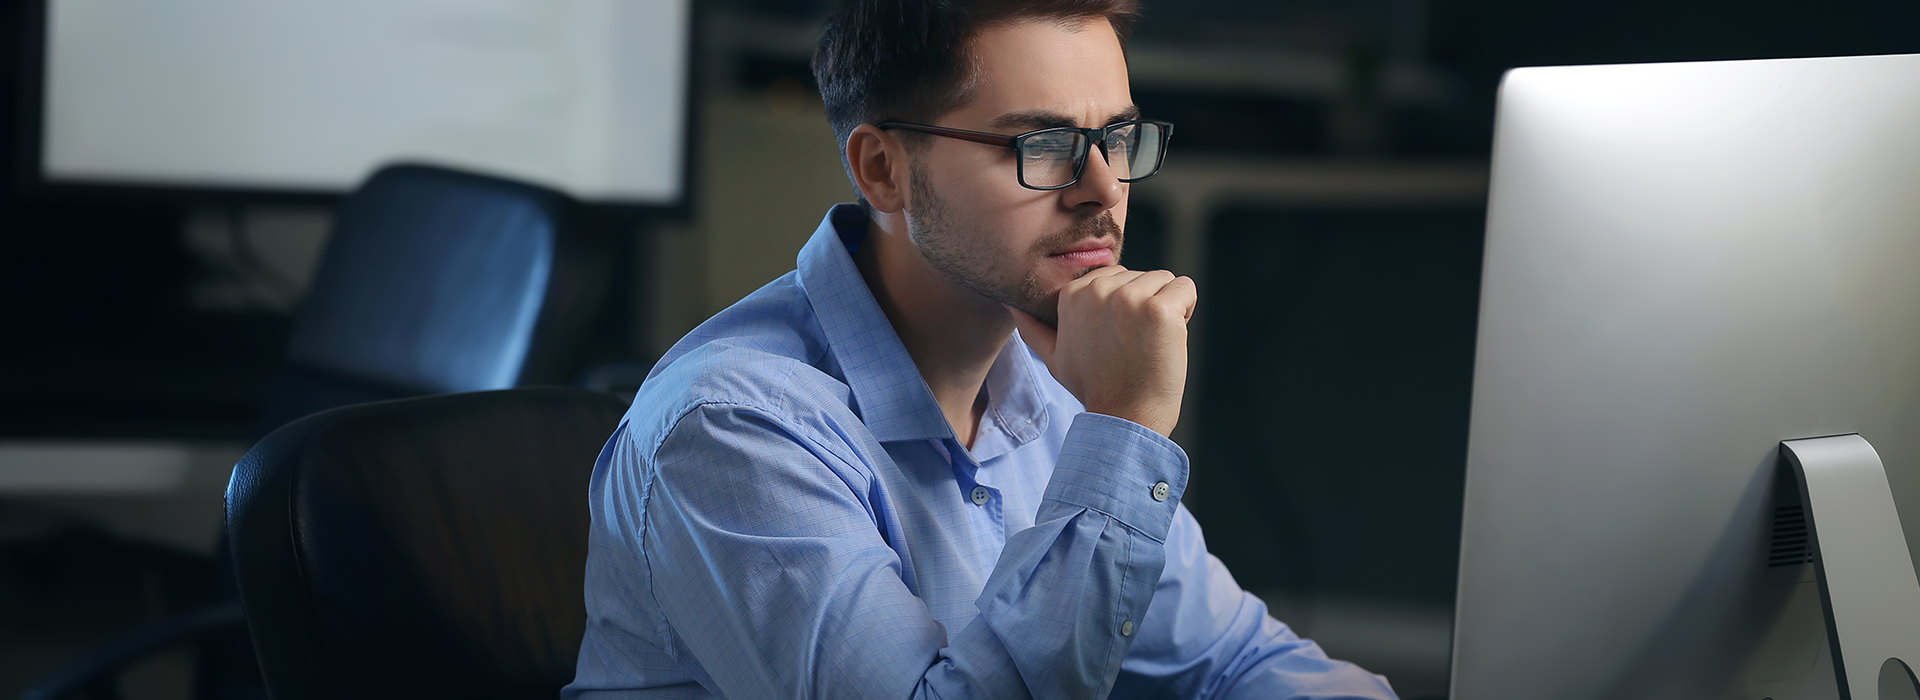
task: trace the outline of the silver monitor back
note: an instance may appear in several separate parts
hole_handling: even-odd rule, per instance
[[[1454,700],[1720,698],[1791,700],[1837,697],[1813,568],[1792,546],[1795,487],[1778,483],[1778,441],[1858,432],[1880,452],[1910,546],[1920,542],[1920,55],[1517,69],[1505,77],[1499,103],[1474,383],[1452,677]]]

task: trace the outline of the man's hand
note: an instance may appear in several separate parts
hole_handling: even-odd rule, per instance
[[[1197,290],[1192,280],[1163,270],[1138,272],[1115,265],[1095,269],[1061,288],[1057,329],[1026,313],[1008,306],[1025,343],[1043,359],[1053,376],[1091,411],[1132,421],[1167,437],[1178,421],[1187,370],[1187,325],[1197,301]]]

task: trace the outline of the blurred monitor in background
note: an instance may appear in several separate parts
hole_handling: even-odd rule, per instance
[[[429,162],[547,184],[589,202],[672,207],[684,199],[689,0],[514,0],[493,3],[336,0],[262,3],[243,0],[46,0],[38,178],[47,184],[345,193],[382,163],[398,160]]]
[[[1856,432],[1878,450],[1895,503],[1906,507],[1906,542],[1920,538],[1920,274],[1920,55],[1847,58],[1519,69],[1507,74],[1500,97],[1475,370],[1451,693],[1462,700],[1521,698],[1842,698],[1822,611],[1828,580],[1817,577],[1804,529],[1795,530],[1800,488],[1780,473],[1779,442]],[[1848,658],[1853,698],[1889,697],[1859,681],[1881,670],[1883,658]],[[1826,517],[1814,500],[1813,529]],[[1883,613],[1920,603],[1901,599]]]

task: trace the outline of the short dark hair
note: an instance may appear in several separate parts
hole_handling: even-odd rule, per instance
[[[825,24],[811,65],[843,162],[852,178],[845,153],[848,136],[858,125],[892,120],[927,123],[963,105],[970,98],[974,59],[970,49],[973,39],[986,28],[1023,21],[1106,18],[1124,46],[1139,6],[1138,0],[843,0]]]

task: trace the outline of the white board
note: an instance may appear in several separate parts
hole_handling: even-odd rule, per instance
[[[398,160],[431,162],[541,183],[590,201],[670,205],[681,198],[690,13],[685,0],[49,0],[41,176],[52,182],[346,192],[379,165]]]

